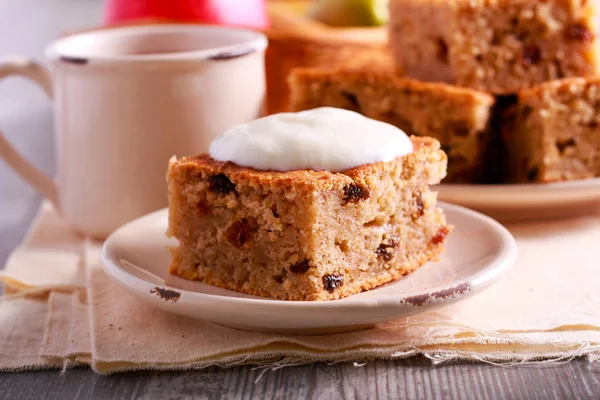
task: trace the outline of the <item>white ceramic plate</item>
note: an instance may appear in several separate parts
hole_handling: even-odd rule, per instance
[[[167,270],[171,259],[166,247],[175,243],[165,237],[168,210],[158,211],[126,224],[111,235],[104,244],[102,260],[106,272],[120,285],[138,298],[166,311],[206,320],[241,329],[288,332],[297,334],[355,330],[445,305],[474,295],[495,281],[514,264],[517,252],[513,237],[502,225],[484,215],[458,206],[442,204],[449,221],[455,228],[448,238],[445,251],[439,262],[428,263],[409,276],[373,290],[357,294],[341,300],[308,302],[275,300],[251,296],[171,276]]]
[[[545,184],[513,184],[479,185],[442,184],[433,188],[439,192],[439,199],[443,201],[464,206],[484,213],[502,221],[516,221],[526,219],[536,219],[557,218],[589,214],[600,210],[600,178]]]

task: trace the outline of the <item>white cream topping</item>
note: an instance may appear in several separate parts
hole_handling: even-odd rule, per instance
[[[411,140],[403,131],[389,124],[374,120],[352,111],[328,107],[324,107],[311,110],[293,113],[281,113],[268,116],[243,124],[232,127],[214,139],[209,148],[210,156],[219,161],[229,161],[241,166],[249,167],[260,170],[289,171],[309,169],[338,172],[369,163],[390,161],[414,151]]]

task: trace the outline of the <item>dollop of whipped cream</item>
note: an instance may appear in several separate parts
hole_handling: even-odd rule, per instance
[[[270,170],[284,172],[298,170],[325,170],[333,172],[340,172],[360,165],[389,161],[413,152],[412,141],[403,131],[392,125],[371,119],[352,111],[328,107],[323,107],[306,111],[275,114],[232,127],[214,139],[209,148],[209,153],[212,158],[219,161],[229,161],[241,166],[249,167],[259,170]]]

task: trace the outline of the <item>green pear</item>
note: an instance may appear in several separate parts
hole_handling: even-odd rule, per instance
[[[327,25],[338,27],[365,26],[373,27],[382,25],[387,23],[389,17],[388,4],[388,0],[315,0],[309,9],[308,14],[312,19],[319,21]]]

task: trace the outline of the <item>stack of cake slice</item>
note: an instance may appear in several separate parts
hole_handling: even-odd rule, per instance
[[[369,68],[360,73],[340,69],[296,70],[289,76],[291,109],[299,110],[322,106],[347,108],[393,124],[413,134],[436,137],[449,155],[448,177],[443,182],[550,182],[600,176],[600,128],[596,116],[600,110],[600,80],[596,79],[600,66],[597,34],[598,4],[596,0],[568,1],[564,0],[390,0],[389,49],[396,67],[396,74],[375,72]]]

